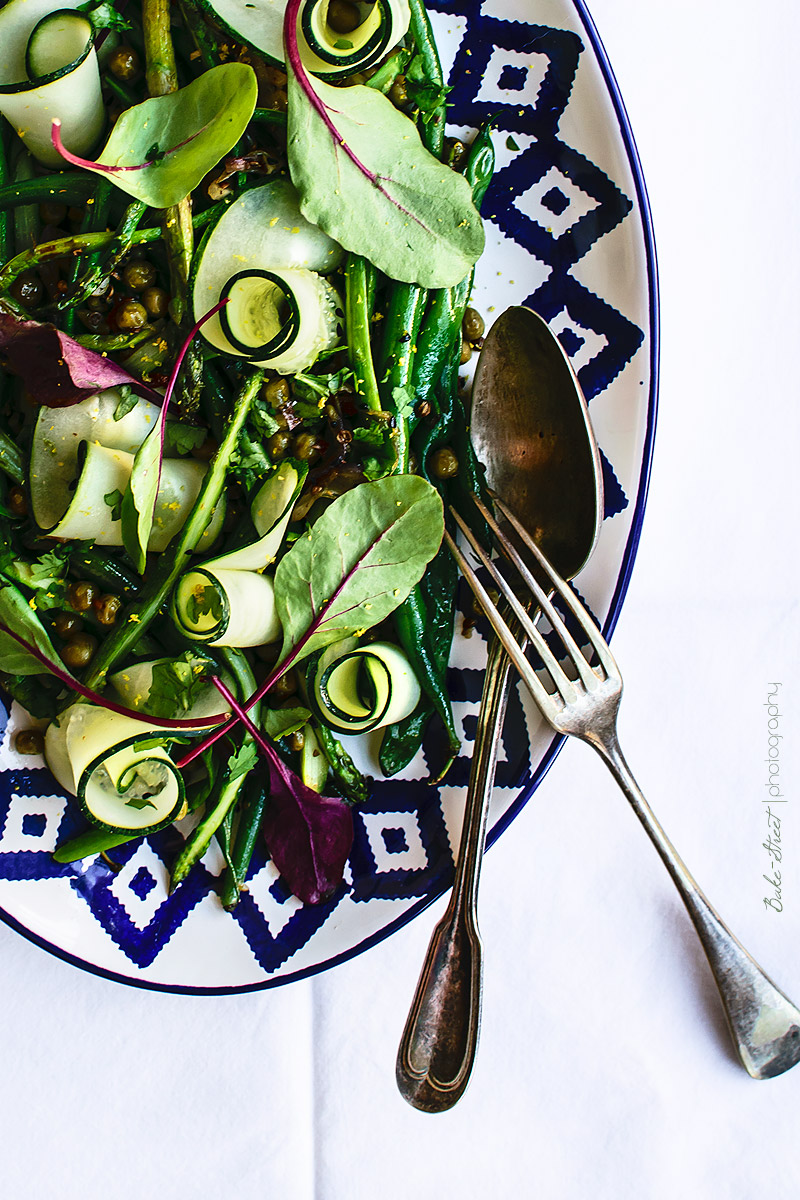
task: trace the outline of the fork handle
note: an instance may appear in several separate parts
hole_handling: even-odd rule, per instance
[[[482,946],[477,923],[477,891],[498,745],[507,703],[510,662],[498,639],[493,641],[489,652],[453,888],[446,911],[433,932],[401,1040],[396,1063],[397,1087],[410,1105],[427,1112],[445,1111],[454,1105],[467,1087],[477,1048],[480,1026],[482,991]]]
[[[800,1061],[800,1011],[771,980],[727,927],[703,893],[655,817],[628,766],[620,749],[615,728],[603,732],[602,738],[588,739],[607,764],[643,825],[677,887],[701,941],[721,996],[727,1019],[740,1059],[750,1075],[757,1079],[771,1078],[784,1072]]]

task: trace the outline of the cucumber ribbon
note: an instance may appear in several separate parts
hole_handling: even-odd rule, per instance
[[[262,645],[277,640],[281,632],[281,625],[277,615],[272,578],[263,573],[275,558],[283,541],[293,508],[302,489],[307,472],[307,465],[287,460],[276,468],[258,491],[251,506],[251,518],[259,538],[239,548],[195,567],[181,575],[173,592],[171,611],[176,626],[188,639],[216,646],[244,647]]]

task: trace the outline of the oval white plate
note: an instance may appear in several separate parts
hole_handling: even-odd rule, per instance
[[[577,585],[610,633],[624,597],[640,530],[654,433],[657,375],[657,290],[655,260],[644,185],[624,109],[597,34],[581,0],[432,0],[432,19],[451,85],[451,127],[464,133],[493,117],[498,169],[483,206],[489,241],[477,275],[473,302],[488,321],[512,304],[530,304],[553,325],[571,357],[588,399],[604,463],[607,507],[598,549]],[[223,912],[214,889],[223,864],[213,848],[171,898],[166,893],[167,867],[179,840],[170,830],[112,852],[118,872],[98,858],[61,868],[50,853],[75,820],[42,762],[15,755],[11,737],[19,715],[12,710],[0,747],[0,916],[36,943],[84,968],[136,986],[199,993],[218,993],[274,986],[329,967],[380,940],[424,908],[451,881],[453,848],[457,846],[486,652],[481,626],[469,638],[457,637],[452,670],[453,709],[464,736],[463,751],[442,787],[428,787],[422,754],[401,778],[376,784],[369,804],[355,811],[356,840],[343,885],[329,904],[307,908],[290,896],[262,854],[234,915]],[[512,688],[490,819],[490,842],[507,826],[549,766],[560,744],[542,726],[526,698]]]

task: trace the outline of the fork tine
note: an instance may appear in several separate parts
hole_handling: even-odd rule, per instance
[[[500,573],[466,523],[457,511],[451,508],[452,513],[459,527],[483,565],[488,571],[512,610],[527,636],[539,651],[544,663],[565,703],[571,702],[575,697],[574,686],[563,670],[538,629],[508,583]]]
[[[481,604],[500,641],[546,719],[550,720],[555,714],[554,699],[543,685],[517,643],[509,627],[495,606],[473,568],[469,563],[447,530],[445,530],[444,539],[462,573]],[[535,630],[537,643],[543,640],[539,631]]]
[[[513,527],[549,578],[553,586],[562,598],[578,621],[598,657],[599,662],[609,677],[620,677],[620,671],[605,639],[593,619],[575,593],[558,573],[527,532],[513,513],[498,497],[494,495],[493,499],[497,508]]]
[[[478,495],[473,492],[472,497],[476,506],[494,534],[498,547],[514,566],[526,584],[536,595],[542,609],[555,631],[560,637],[585,687],[590,689],[597,686],[598,677],[570,632],[560,614],[544,591],[539,582],[522,559],[513,545],[502,531],[490,511],[483,503]],[[526,531],[522,539],[526,545],[530,545],[532,540]]]

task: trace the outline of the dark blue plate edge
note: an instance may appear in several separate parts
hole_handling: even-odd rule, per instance
[[[650,205],[634,135],[614,73],[596,27],[583,0],[572,0],[594,51],[614,107],[633,176],[641,216],[647,266],[650,325],[650,388],[642,465],[632,523],[616,587],[604,627],[605,636],[610,637],[615,629],[629,584],[641,534],[650,480],[658,405],[660,321],[657,260]],[[229,987],[203,987],[163,984],[116,973],[80,959],[29,930],[0,907],[0,920],[31,942],[63,961],[94,975],[128,986],[179,995],[210,996],[235,995],[269,989],[312,977],[353,958],[383,941],[415,918],[447,890],[443,888],[422,898],[393,922],[342,953],[310,967],[256,983]],[[518,815],[551,767],[565,740],[559,736],[553,739],[530,780],[522,789],[517,799],[487,834],[486,849],[490,847]]]

